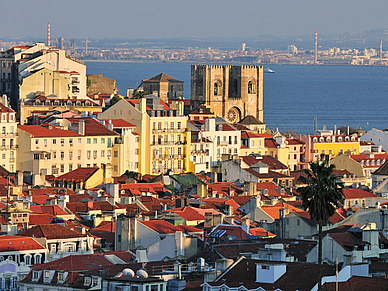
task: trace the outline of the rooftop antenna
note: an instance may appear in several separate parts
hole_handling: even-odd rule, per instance
[[[317,129],[317,116],[315,116],[314,119],[314,124],[313,129],[315,133]]]
[[[48,22],[47,31],[47,46],[50,46],[51,45],[50,34],[50,22]]]

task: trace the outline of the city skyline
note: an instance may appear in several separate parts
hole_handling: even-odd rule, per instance
[[[170,0],[162,3],[151,0],[146,3],[130,1],[129,2],[113,1],[108,5],[100,0],[79,2],[72,0],[64,2],[54,2],[47,0],[36,0],[33,5],[25,0],[8,2],[1,0],[0,5],[1,11],[7,11],[0,20],[0,26],[7,29],[2,30],[0,37],[28,37],[45,38],[47,30],[47,22],[51,22],[52,30],[52,37],[79,38],[87,36],[94,38],[153,38],[176,37],[251,37],[264,34],[275,35],[287,35],[291,36],[309,34],[316,30],[321,34],[355,33],[368,30],[383,29],[386,25],[384,18],[388,11],[388,7],[383,5],[380,0],[371,0],[366,7],[360,0],[353,1],[345,0],[340,2],[331,0],[325,2],[296,0],[292,2],[281,0],[275,2],[246,0],[242,3],[228,0],[224,1],[217,0],[209,2],[201,0],[194,3],[184,3]]]

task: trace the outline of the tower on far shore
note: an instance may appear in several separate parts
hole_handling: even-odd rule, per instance
[[[314,64],[317,64],[318,58],[318,47],[317,43],[318,39],[317,35],[317,31],[315,31],[315,51]]]

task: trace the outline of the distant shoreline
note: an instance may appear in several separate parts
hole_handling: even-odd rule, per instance
[[[143,61],[127,60],[111,60],[103,59],[99,60],[93,59],[81,59],[82,62],[104,62],[127,63],[148,63],[153,64],[151,63],[170,64],[210,64],[208,65],[214,64],[227,65],[225,64],[240,65],[247,65],[270,66],[275,65],[280,66],[287,65],[294,66],[335,66],[358,67],[388,67],[383,65],[362,65],[342,64],[321,64],[317,65],[313,64],[291,64],[293,63],[288,64],[270,63],[266,64],[256,63],[232,62],[203,62],[197,61],[199,62],[189,61],[147,61],[141,60]]]

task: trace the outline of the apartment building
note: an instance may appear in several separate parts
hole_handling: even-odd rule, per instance
[[[103,169],[105,177],[111,177],[111,170],[112,152],[117,134],[95,119],[89,117],[85,118],[68,118],[66,129],[53,125],[22,125],[18,127],[19,141],[19,149],[17,166],[17,170],[28,171],[50,175],[64,174],[79,167],[98,167]]]
[[[0,134],[1,139],[0,156],[0,162],[1,166],[11,172],[16,171],[16,163],[18,142],[17,129],[17,123],[15,113],[15,111],[8,107],[8,102],[6,96],[4,95],[0,104],[0,112],[1,116],[0,121],[0,125],[1,129]]]
[[[86,66],[79,61],[75,59],[65,56],[65,51],[54,47],[48,47],[43,43],[36,43],[31,46],[19,46],[13,47],[6,51],[0,53],[0,64],[1,70],[0,74],[1,94],[7,94],[10,98],[12,107],[19,112],[19,106],[20,100],[28,99],[28,96],[33,92],[39,91],[47,95],[57,93],[59,98],[86,98]],[[24,79],[29,77],[26,82],[23,86]],[[23,85],[22,91],[19,90],[21,85]]]
[[[299,139],[306,144],[306,153],[305,151],[306,162],[315,161],[332,158],[340,154],[345,154],[358,155],[360,152],[360,143],[359,138],[352,135],[339,134],[335,134],[332,130],[319,130],[313,135],[300,135]]]
[[[197,139],[200,132],[202,138],[204,138],[210,141],[209,148],[205,150],[209,150],[210,162],[211,167],[215,165],[220,161],[221,161],[222,155],[229,155],[238,156],[240,152],[241,144],[241,131],[231,124],[227,123],[224,119],[220,118],[208,118],[205,120],[190,120],[189,124],[193,133],[193,137]]]
[[[140,136],[139,149],[139,166],[138,171],[142,174],[157,174],[169,171],[176,173],[191,171],[190,162],[191,138],[191,132],[187,127],[187,117],[180,115],[178,110],[173,110],[159,97],[153,95],[149,95],[141,99],[125,99],[121,100],[98,116],[102,119],[122,119],[136,126],[137,132]]]

